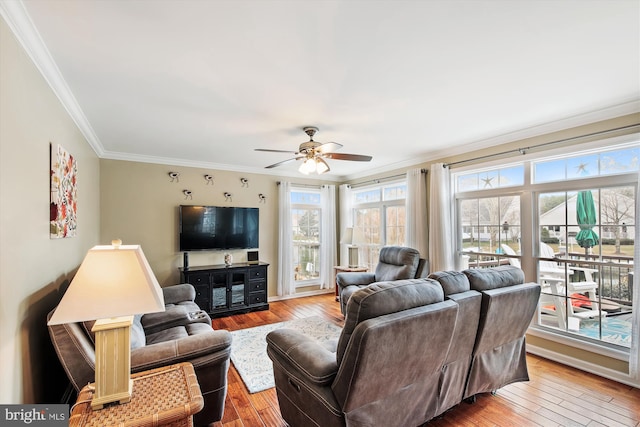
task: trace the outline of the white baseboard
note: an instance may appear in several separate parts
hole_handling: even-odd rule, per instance
[[[335,291],[332,287],[331,289],[322,289],[311,291],[297,293],[292,295],[280,296],[274,296],[268,298],[268,302],[271,302],[291,299],[303,297],[314,296],[318,295],[329,294],[330,293],[334,295]]]
[[[563,354],[559,353],[540,347],[533,345],[527,343],[526,348],[527,352],[578,369],[612,380],[619,382],[626,385],[632,386],[637,388],[640,387],[640,382],[636,381],[627,373],[625,373],[611,369]]]

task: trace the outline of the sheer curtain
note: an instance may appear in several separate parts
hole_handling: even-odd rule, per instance
[[[455,261],[453,242],[453,228],[452,205],[454,201],[450,189],[450,173],[449,168],[445,168],[442,162],[431,165],[430,176],[430,196],[429,211],[430,215],[429,234],[429,251],[430,271],[436,271],[453,270],[455,267]]]
[[[406,246],[417,249],[420,253],[422,258],[428,258],[428,241],[427,208],[427,196],[426,175],[421,168],[411,170],[407,172],[406,222]]]
[[[337,256],[336,249],[336,220],[335,185],[323,185],[321,188],[321,207],[322,211],[321,226],[321,242],[320,263],[321,267],[320,276],[320,289],[326,289],[334,287],[333,278],[333,266],[336,265]]]
[[[630,375],[638,386],[640,383],[640,296],[640,292],[636,291],[633,295],[632,305],[633,309],[632,326],[632,341],[630,351],[629,369]],[[638,188],[636,194],[636,204],[635,209],[636,221],[634,247],[634,283],[640,283],[640,227],[637,221],[640,214],[640,172],[638,175]]]
[[[291,183],[283,181],[279,183],[279,211],[278,272],[277,295],[282,296],[291,295],[295,294],[294,270],[293,265],[293,246],[292,237],[293,235],[291,217]]]
[[[344,184],[339,186],[340,224],[339,236],[341,238],[344,231],[347,227],[353,227],[353,213],[352,192],[350,184]],[[343,244],[340,248],[340,252],[341,256],[340,265],[348,265],[348,254],[347,245]]]

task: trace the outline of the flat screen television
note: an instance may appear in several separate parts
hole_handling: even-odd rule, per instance
[[[259,208],[204,206],[183,205],[179,206],[179,251],[218,250],[216,249],[238,249],[259,248]]]

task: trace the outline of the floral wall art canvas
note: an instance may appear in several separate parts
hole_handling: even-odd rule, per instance
[[[77,230],[77,164],[75,158],[60,145],[56,145],[55,150],[53,144],[50,144],[50,157],[51,161],[50,178],[50,238],[54,239],[72,237],[76,236]]]

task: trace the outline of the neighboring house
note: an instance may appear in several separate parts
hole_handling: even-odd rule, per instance
[[[599,197],[593,197],[597,214],[597,226],[593,228],[599,235],[601,239],[634,239],[633,233],[628,231],[625,225],[634,223],[635,211],[634,200],[626,195],[618,193],[613,189]],[[540,215],[540,225],[549,231],[549,236],[558,238],[560,244],[568,246],[569,250],[573,252],[573,246],[577,246],[575,238],[580,229],[575,218],[577,195],[573,195],[564,203],[560,204]],[[565,212],[569,212],[569,223],[574,225],[570,225],[567,230],[568,241],[560,224],[565,224]]]

